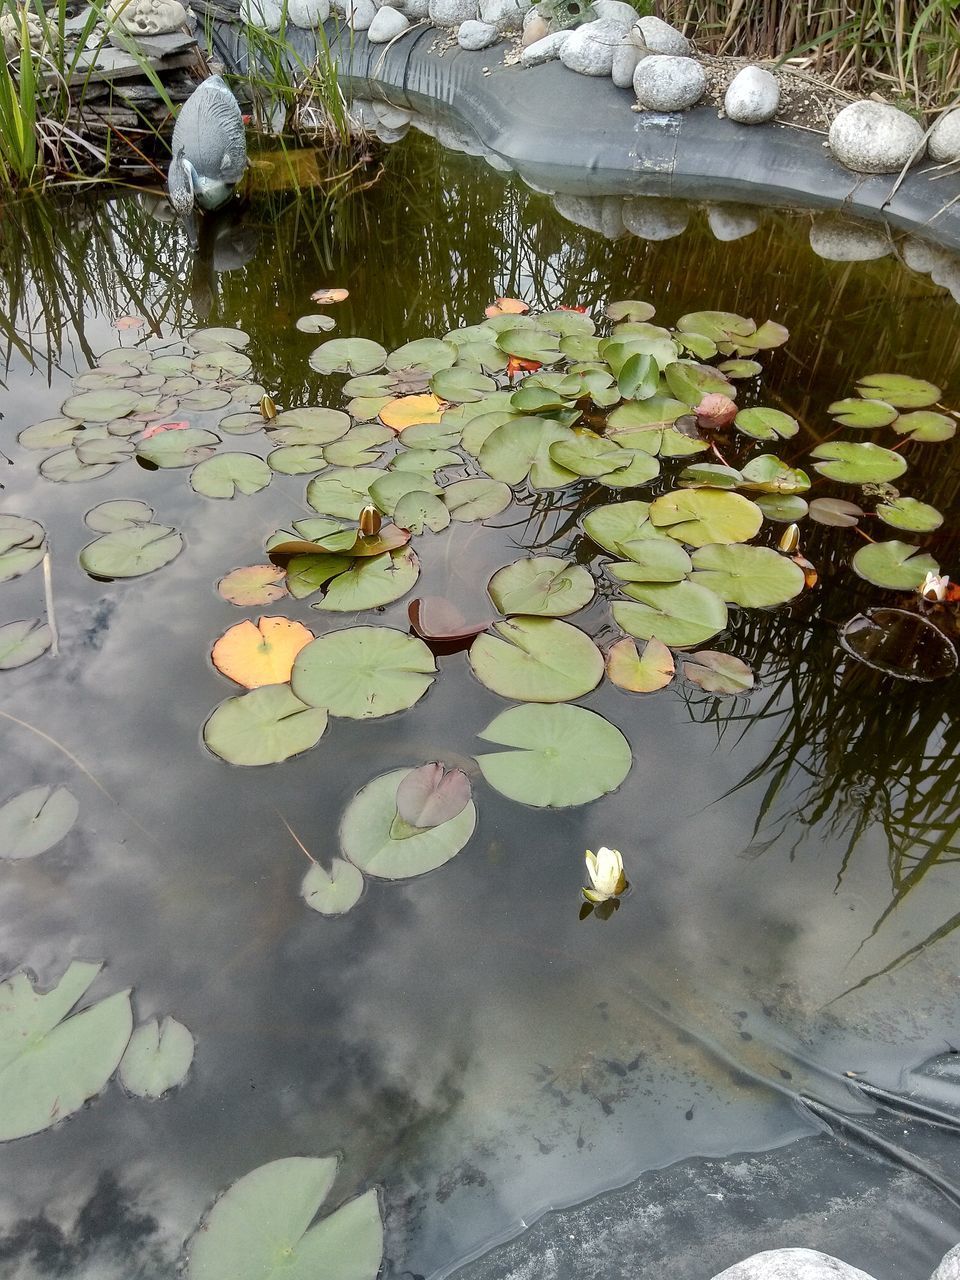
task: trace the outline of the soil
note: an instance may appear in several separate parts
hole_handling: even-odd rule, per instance
[[[775,122],[826,135],[833,119],[844,106],[858,98],[854,95],[838,89],[816,76],[785,65],[778,66],[776,62],[698,54],[699,59],[707,71],[708,87],[705,100],[714,104],[722,118],[725,92],[730,82],[740,69],[748,65],[762,66],[776,75],[780,85],[780,103]]]

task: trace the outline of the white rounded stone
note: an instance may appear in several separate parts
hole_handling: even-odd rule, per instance
[[[463,49],[471,51],[481,50],[490,46],[497,42],[501,36],[497,27],[489,23],[476,20],[468,20],[460,25],[457,35],[458,44]]]
[[[434,25],[452,27],[458,27],[462,22],[478,18],[478,0],[429,0],[429,19]]]
[[[752,1256],[734,1265],[715,1276],[712,1280],[874,1280],[868,1274],[836,1258],[817,1251],[799,1248],[766,1251]]]
[[[715,238],[722,242],[731,242],[745,237],[756,231],[759,225],[759,218],[749,209],[733,205],[729,206],[713,206],[707,209],[707,222]]]
[[[623,235],[624,227],[622,216],[622,199],[615,196],[583,196],[559,193],[553,197],[553,203],[558,212],[567,220],[577,225],[599,233],[609,240],[613,240]]]
[[[888,237],[881,229],[848,222],[839,217],[829,215],[815,220],[811,226],[809,236],[811,248],[820,258],[831,261],[844,262],[869,261],[887,256],[891,251],[891,245]]]
[[[750,65],[741,69],[731,81],[726,91],[724,102],[725,115],[732,121],[743,124],[754,124],[765,123],[774,117],[779,106],[780,90],[777,78],[770,72],[757,66]]]
[[[521,65],[528,68],[539,65],[558,58],[562,48],[573,32],[567,30],[562,30],[548,35],[524,48],[521,53]]]
[[[693,50],[690,42],[675,28],[668,23],[654,16],[645,16],[636,21],[635,28],[639,35],[639,41],[649,52],[677,56],[689,56]]]
[[[413,22],[427,19],[429,15],[429,0],[393,0],[393,7],[403,13]]]
[[[847,168],[859,173],[894,173],[921,159],[924,150],[922,129],[918,122],[904,112],[889,104],[863,100],[850,104],[839,112],[830,127],[828,137],[829,147],[835,159]]]
[[[500,32],[517,31],[521,30],[524,14],[530,5],[522,0],[480,0],[479,7],[479,21],[494,27]]]
[[[321,26],[330,16],[330,5],[329,0],[288,0],[287,11],[288,20],[295,26],[305,29],[315,29]]]
[[[617,87],[627,89],[632,88],[634,74],[636,67],[642,56],[642,52],[633,42],[630,36],[626,35],[615,49],[612,66],[612,76],[613,82]]]
[[[241,11],[243,19],[247,24],[272,33],[279,31],[282,19],[280,4],[275,0],[242,0]]]
[[[942,251],[938,248],[915,236],[910,236],[903,241],[900,247],[900,253],[902,260],[907,267],[920,274],[929,274],[934,268],[938,260],[938,256]]]
[[[346,0],[346,21],[353,31],[365,31],[369,29],[376,15],[376,6],[372,0]]]
[[[593,0],[592,7],[598,19],[614,22],[621,26],[625,35],[631,31],[637,19],[637,10],[625,0]]]
[[[368,29],[368,39],[373,43],[386,43],[400,35],[408,29],[410,25],[409,19],[395,8],[389,5],[383,5],[377,11]]]
[[[661,241],[678,236],[686,229],[689,219],[688,207],[681,202],[665,197],[638,197],[626,199],[622,207],[622,220],[627,231],[641,239],[652,241]]]
[[[948,112],[939,118],[934,125],[928,140],[929,157],[940,163],[960,160],[960,107]]]
[[[584,75],[596,77],[611,76],[614,54],[622,39],[623,33],[619,25],[608,20],[596,20],[574,29],[560,51],[560,60],[566,68]]]
[[[701,64],[689,57],[653,54],[640,60],[635,71],[633,83],[639,104],[645,109],[666,112],[684,110],[696,104],[706,91],[706,76]]]
[[[960,1280],[960,1243],[945,1254],[930,1280]]]

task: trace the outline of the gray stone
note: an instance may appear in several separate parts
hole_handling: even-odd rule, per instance
[[[707,209],[707,219],[710,229],[717,240],[723,242],[731,242],[745,237],[753,233],[759,227],[759,219],[751,209],[733,205],[727,206],[713,206]]]
[[[376,14],[376,6],[372,0],[345,0],[346,20],[353,31],[363,31],[368,30],[372,23]]]
[[[704,94],[706,87],[706,76],[702,66],[693,58],[656,54],[641,59],[636,68],[633,84],[640,106],[646,109],[665,112],[684,110],[694,105]]]
[[[771,72],[757,66],[750,65],[741,69],[732,80],[727,88],[724,100],[725,115],[732,121],[743,124],[757,124],[767,122],[775,116],[779,105],[780,91],[778,80]]]
[[[821,258],[832,261],[844,262],[869,261],[887,256],[891,251],[889,237],[878,228],[848,222],[839,217],[828,215],[814,220],[809,233],[809,239],[812,250]]]
[[[611,76],[615,51],[622,40],[623,34],[621,27],[614,22],[603,19],[581,25],[572,31],[560,51],[560,60],[566,68],[584,75],[598,77]]]
[[[654,16],[647,16],[639,19],[635,24],[635,28],[639,35],[639,42],[651,53],[679,56],[689,56],[693,50],[690,42],[673,26]]]
[[[533,8],[524,15],[523,29],[521,47],[526,48],[540,40],[549,34],[549,25],[542,15]]]
[[[874,1280],[868,1274],[832,1256],[816,1251],[800,1248],[772,1250],[756,1254],[734,1265],[715,1276],[712,1280]]]
[[[477,18],[477,0],[429,0],[429,6],[428,15],[431,22],[436,26],[458,27],[462,22]]]
[[[287,15],[290,22],[295,26],[305,29],[315,29],[322,25],[330,16],[330,5],[329,0],[288,0]]]
[[[8,60],[19,56],[21,40],[21,17],[19,12],[4,12],[0,18],[0,37],[2,37],[4,54]],[[31,48],[39,50],[43,47],[45,36],[39,20],[28,8],[26,15],[28,37]]]
[[[393,0],[392,6],[407,16],[411,22],[415,22],[427,19],[429,15],[429,0]]]
[[[367,36],[372,43],[386,43],[400,35],[409,28],[410,22],[406,15],[389,5],[383,5],[376,13],[368,29]]]
[[[525,67],[531,67],[543,64],[559,57],[560,51],[572,33],[566,30],[562,30],[548,35],[530,45],[522,50],[521,57],[521,64]]]
[[[949,111],[940,117],[934,125],[928,140],[929,157],[940,163],[960,160],[960,108]]]
[[[630,33],[637,19],[637,10],[625,0],[593,0],[593,9],[598,19],[614,22],[621,26],[624,34]]]
[[[372,113],[383,127],[392,130],[398,130],[410,125],[413,114],[410,110],[396,106],[388,102],[375,100],[371,102]]]
[[[566,219],[574,224],[599,233],[609,240],[613,240],[623,235],[624,227],[622,216],[623,201],[617,196],[580,196],[560,193],[553,197],[553,203],[558,212]]]
[[[244,21],[250,25],[272,33],[279,31],[282,18],[281,8],[277,0],[242,0],[241,9],[241,15]]]
[[[466,50],[480,50],[488,47],[497,42],[500,37],[500,32],[497,27],[489,23],[476,20],[468,20],[460,25],[457,36],[457,40],[460,47]]]
[[[870,101],[858,101],[842,109],[831,124],[828,136],[829,147],[835,159],[847,168],[859,173],[894,173],[922,158],[924,148],[922,127],[911,116],[889,104]]]
[[[528,0],[480,0],[479,7],[479,20],[494,27],[500,32],[517,31],[521,30],[524,14],[529,6]]]
[[[960,1243],[945,1255],[931,1277],[931,1280],[960,1280]]]
[[[632,234],[644,240],[660,241],[672,238],[683,233],[688,223],[689,213],[687,206],[681,202],[662,197],[633,197],[623,201],[622,216],[624,227]]]
[[[111,0],[105,11],[105,17],[110,24],[133,36],[153,36],[171,33],[182,29],[188,20],[186,10],[179,0]],[[34,34],[28,19],[28,27],[31,45],[35,47]]]
[[[626,35],[615,49],[612,66],[612,77],[614,84],[618,87],[627,89],[632,88],[634,72],[638,63],[643,55],[641,51],[633,42],[630,35]]]
[[[931,273],[938,261],[938,257],[944,251],[915,236],[910,236],[903,241],[900,247],[900,255],[905,265],[914,271],[923,274]]]

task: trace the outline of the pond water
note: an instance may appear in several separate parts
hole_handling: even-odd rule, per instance
[[[664,460],[662,475],[632,492],[585,480],[538,492],[518,481],[506,511],[413,537],[421,578],[404,596],[366,613],[316,611],[317,595],[238,609],[216,587],[232,568],[265,563],[266,539],[317,513],[304,500],[310,474],[277,474],[258,492],[218,502],[192,490],[185,468],[150,470],[129,459],[57,484],[38,471],[49,454],[17,442],[24,427],[57,416],[75,378],[116,345],[169,355],[194,328],[242,328],[251,365],[228,408],[179,407],[171,416],[208,430],[268,392],[279,408],[344,405],[343,374],[319,375],[307,357],[325,339],[362,335],[387,349],[481,322],[494,297],[522,298],[536,312],[583,306],[599,324],[609,301],[649,299],[660,325],[708,308],[786,325],[790,341],[759,353],[763,376],[736,382],[739,405],[772,405],[801,424],[797,435],[763,443],[727,428],[720,451],[733,467],[770,451],[812,477],[815,496],[878,501],[817,476],[808,453],[823,438],[903,444],[891,430],[841,429],[826,410],[868,373],[900,373],[937,384],[943,406],[960,407],[960,330],[954,298],[898,261],[829,263],[810,251],[808,215],[760,210],[753,235],[720,243],[694,207],[684,232],[668,240],[609,239],[562,216],[549,197],[413,135],[386,153],[379,182],[328,210],[275,189],[203,239],[198,256],[138,198],[8,211],[3,222],[3,510],[41,522],[50,554],[48,592],[40,565],[0,586],[0,624],[54,614],[57,650],[0,674],[4,767],[1,803],[32,786],[66,786],[80,806],[67,835],[38,856],[0,862],[0,967],[54,988],[71,961],[105,962],[79,1007],[131,987],[136,1023],[173,1014],[197,1040],[184,1084],[158,1101],[132,1096],[116,1079],[71,1118],[2,1146],[0,1276],[158,1280],[175,1275],[183,1244],[219,1193],[255,1168],[289,1156],[342,1157],[327,1209],[376,1187],[384,1223],[384,1276],[446,1276],[554,1210],[587,1203],[578,1219],[543,1219],[532,1258],[491,1256],[477,1274],[583,1273],[598,1256],[614,1270],[684,1257],[671,1274],[708,1276],[758,1247],[835,1244],[831,1215],[846,1212],[845,1258],[887,1280],[924,1276],[960,1235],[955,1132],[873,1104],[845,1073],[958,1116],[959,731],[956,677],[920,683],[890,679],[844,654],[838,628],[866,608],[917,604],[916,592],[875,587],[849,567],[864,539],[856,529],[801,520],[801,550],[820,578],[780,608],[737,608],[704,647],[736,655],[753,669],[752,692],[720,697],[680,678],[656,694],[627,693],[606,679],[574,701],[620,729],[633,753],[626,781],[587,804],[547,809],[509,799],[479,772],[480,732],[518,698],[501,698],[473,674],[465,651],[442,654],[426,696],[398,714],[366,721],[334,715],[315,748],[261,769],[230,766],[203,745],[202,729],[215,706],[244,692],[211,664],[211,646],[230,625],[265,614],[299,620],[316,635],[359,624],[407,630],[413,597],[444,596],[473,621],[498,616],[484,590],[491,573],[528,555],[564,557],[595,576],[594,602],[566,619],[606,649],[619,638],[606,553],[582,531],[592,509],[667,492],[690,459]],[[347,804],[371,778],[437,760],[470,776],[478,822],[463,852],[429,874],[396,881],[367,877],[360,901],[341,918],[311,912],[301,896],[305,849],[324,865],[340,855],[337,828]],[[144,502],[183,537],[183,551],[153,574],[108,582],[87,575],[77,557],[95,538],[84,513],[119,498]],[[945,573],[957,570],[958,454],[951,440],[899,447],[909,469],[896,486],[944,515],[939,531],[917,535],[864,518],[871,539],[919,543]],[[633,1203],[611,1190],[710,1158],[711,1219],[658,1213],[656,1183]],[[614,912],[581,917],[584,849],[619,848],[631,887]],[[274,445],[257,423],[218,447],[265,457]],[[762,1221],[734,1206],[747,1167]],[[297,318],[322,312],[336,322],[329,334],[299,332]],[[791,1162],[805,1149],[827,1163],[805,1181]],[[350,290],[345,302],[319,307],[309,295],[328,286]],[[788,524],[766,520],[755,543],[775,548]],[[440,484],[479,474],[466,452]],[[124,316],[146,316],[149,330],[113,328]],[[856,1229],[873,1213],[889,1233]],[[948,604],[928,613],[949,630]]]

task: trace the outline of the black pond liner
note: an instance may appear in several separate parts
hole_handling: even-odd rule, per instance
[[[331,20],[324,29],[346,96],[371,98],[446,120],[477,138],[478,152],[497,160],[496,167],[512,170],[538,190],[586,195],[654,195],[844,212],[904,231],[913,231],[948,248],[960,251],[960,201],[950,206],[958,185],[926,160],[914,168],[893,195],[898,175],[858,175],[834,162],[820,135],[781,125],[744,126],[719,118],[713,106],[666,114],[633,111],[633,92],[615,87],[611,79],[587,77],[569,71],[556,61],[531,69],[502,63],[510,42],[477,53],[446,47],[440,56],[433,48],[447,33],[420,25],[388,45],[375,44]],[[214,28],[213,48],[231,70],[245,65],[244,41],[238,26],[220,22]],[[303,66],[315,60],[316,34],[290,26],[284,36]]]

